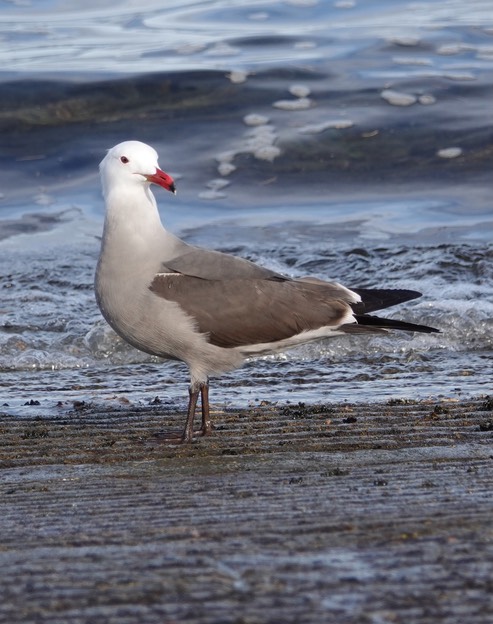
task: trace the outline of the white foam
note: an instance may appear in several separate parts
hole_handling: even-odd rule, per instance
[[[467,49],[462,43],[454,43],[450,44],[445,44],[440,46],[436,49],[437,54],[444,55],[454,55],[459,53]]]
[[[201,199],[211,200],[222,199],[226,198],[228,196],[220,191],[231,183],[229,181],[223,178],[216,178],[209,181],[206,185],[208,189],[199,193],[198,196]]]
[[[186,44],[175,47],[175,53],[181,55],[192,55],[202,51],[207,47],[203,44],[199,43],[186,43]]]
[[[237,153],[233,150],[228,150],[223,152],[222,152],[216,156],[216,160],[221,163],[228,163],[232,162]]]
[[[217,169],[219,174],[224,177],[230,174],[236,170],[236,166],[232,162],[237,153],[233,150],[228,150],[217,155],[216,160],[218,163],[218,167]]]
[[[390,104],[397,106],[409,106],[415,104],[418,98],[415,95],[404,93],[389,89],[385,89],[380,94],[382,98]]]
[[[471,72],[448,72],[444,74],[443,73],[443,77],[449,79],[449,80],[460,81],[471,81],[476,80],[476,76]]]
[[[392,61],[397,64],[407,65],[428,66],[432,66],[434,62],[430,59],[426,58],[404,57],[393,57]]]
[[[212,200],[223,199],[227,197],[227,195],[226,194],[221,192],[214,189],[209,189],[199,193],[198,196],[201,199]]]
[[[273,103],[273,107],[277,108],[281,110],[292,111],[306,110],[312,106],[312,100],[306,97],[302,97],[295,100],[279,100]]]
[[[310,88],[304,85],[296,84],[289,87],[289,92],[293,95],[299,98],[304,98],[308,96],[311,92]]]
[[[209,181],[206,186],[211,189],[218,190],[220,190],[230,185],[230,181],[227,180],[223,178],[216,178]]]
[[[318,134],[328,129],[345,129],[354,126],[354,121],[343,119],[338,120],[331,120],[324,122],[316,124],[310,124],[302,127],[297,131],[302,134]]]
[[[281,151],[278,147],[274,145],[277,138],[277,135],[275,129],[272,125],[262,125],[260,126],[256,126],[247,133],[247,138],[246,151],[253,154],[255,158],[272,162],[276,157],[280,155]]]
[[[429,94],[424,94],[420,96],[419,96],[418,100],[420,104],[425,105],[431,105],[436,103],[436,99],[433,95]]]
[[[237,167],[234,165],[230,163],[224,162],[225,163],[220,163],[217,168],[219,174],[223,176],[226,176],[230,174],[235,171]]]
[[[449,148],[444,148],[437,151],[437,156],[441,157],[442,158],[450,159],[455,158],[461,155],[462,155],[463,151],[462,148],[458,147],[447,147]]]
[[[205,52],[206,55],[211,56],[228,57],[238,55],[241,51],[237,48],[236,48],[225,42],[217,42],[210,48]]]
[[[245,82],[247,80],[249,73],[248,71],[238,70],[234,70],[227,74],[228,79],[234,84],[241,84]]]
[[[246,115],[243,119],[244,123],[249,126],[256,126],[265,125],[269,123],[269,117],[262,115],[253,113]]]
[[[44,192],[41,192],[34,197],[34,202],[36,205],[43,206],[49,206],[54,204],[54,200],[53,197],[48,194]]]
[[[277,147],[272,145],[266,145],[260,147],[254,151],[254,157],[260,160],[265,160],[271,162],[277,157],[281,154],[281,149]]]

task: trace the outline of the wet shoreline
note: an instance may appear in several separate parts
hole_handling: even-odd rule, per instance
[[[465,401],[392,401],[385,403],[272,406],[214,412],[214,435],[188,446],[163,445],[159,437],[163,428],[180,427],[184,416],[156,405],[136,410],[123,405],[103,413],[79,402],[65,415],[36,418],[34,405],[31,417],[17,418],[1,413],[0,463],[2,468],[1,562],[3,573],[0,614],[7,622],[88,622],[96,620],[111,623],[216,622],[319,622],[328,617],[348,622],[384,620],[426,623],[434,621],[485,623],[491,615],[492,542],[491,515],[493,408],[490,396]]]
[[[238,445],[237,455],[271,453],[276,446],[290,445],[298,452],[340,452],[386,448],[390,450],[451,444],[455,436],[459,439],[471,437],[472,433],[493,431],[493,397],[484,395],[473,398],[433,398],[417,400],[398,398],[372,402],[282,403],[263,401],[258,405],[246,408],[212,406],[213,434],[207,437],[195,437],[192,445],[175,444],[161,441],[166,431],[180,431],[185,419],[185,414],[156,397],[146,406],[133,405],[124,397],[108,399],[106,408],[78,399],[55,406],[51,416],[45,408],[37,414],[40,401],[33,399],[26,401],[23,413],[10,414],[7,403],[0,410],[3,433],[1,467],[7,469],[27,465],[120,463],[123,458],[110,449],[128,447],[132,452],[125,451],[125,461],[158,461],[165,458],[177,459],[228,454],[228,449]],[[93,436],[94,449],[86,456],[84,444]],[[437,427],[436,435],[427,440],[425,435]],[[99,445],[102,449],[99,458],[93,453]],[[63,445],[73,446],[73,451],[67,453]]]

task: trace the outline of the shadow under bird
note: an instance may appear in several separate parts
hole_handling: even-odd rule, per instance
[[[100,165],[101,178],[106,211],[101,248],[95,279],[96,299],[104,318],[126,342],[149,354],[183,361],[190,370],[189,404],[185,427],[176,440],[191,443],[194,433],[194,419],[199,392],[201,396],[202,422],[198,434],[207,435],[211,429],[209,413],[208,382],[210,376],[238,368],[248,357],[274,353],[302,344],[342,334],[379,333],[389,330],[402,330],[416,332],[437,332],[434,328],[402,321],[380,318],[369,313],[419,297],[421,293],[411,290],[349,289],[337,283],[311,278],[294,279],[235,256],[190,245],[168,232],[161,222],[155,199],[150,187],[153,183],[175,193],[174,180],[159,168],[157,152],[149,145],[136,141],[125,141],[110,149]]]

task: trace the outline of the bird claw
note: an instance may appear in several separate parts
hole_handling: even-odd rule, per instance
[[[182,431],[161,431],[152,435],[150,442],[159,443],[163,443],[178,444],[187,442],[191,442],[193,440],[187,440],[186,437]]]
[[[212,429],[211,424],[207,423],[205,427],[203,426],[199,429],[193,431],[193,435],[187,435],[187,432],[183,431],[161,431],[153,434],[151,442],[158,443],[181,444],[192,443],[194,437],[202,437],[210,434]]]

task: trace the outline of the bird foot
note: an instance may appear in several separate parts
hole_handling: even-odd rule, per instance
[[[152,434],[148,441],[149,443],[154,444],[162,443],[167,444],[179,444],[183,442],[182,433],[177,431],[163,431]]]
[[[184,444],[187,443],[192,443],[194,437],[202,437],[211,434],[211,427],[202,428],[202,427],[199,429],[193,431],[193,435],[187,435],[187,433],[183,431],[161,431],[153,434],[152,438],[155,443]]]

